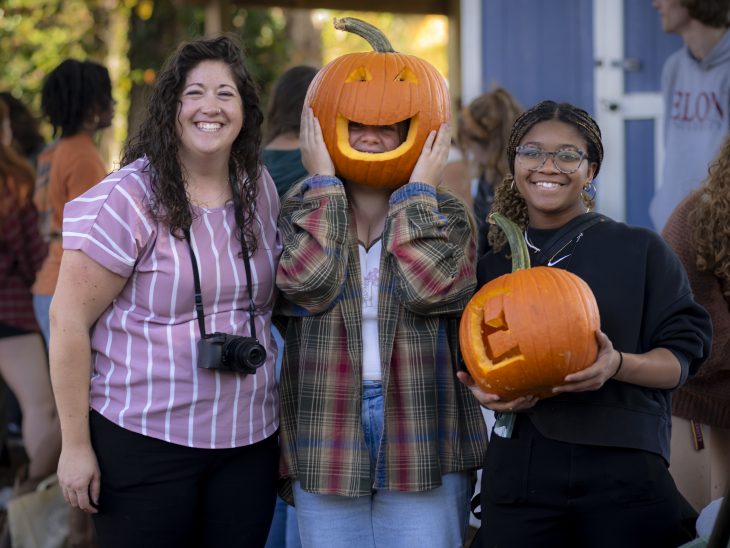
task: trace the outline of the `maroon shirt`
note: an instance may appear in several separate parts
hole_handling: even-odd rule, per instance
[[[13,208],[0,219],[0,323],[16,328],[31,331],[39,331],[35,318],[30,290],[38,270],[47,252],[47,246],[39,234],[37,209],[29,200],[25,206]]]

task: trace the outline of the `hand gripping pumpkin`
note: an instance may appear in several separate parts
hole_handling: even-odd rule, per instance
[[[595,333],[600,324],[598,307],[590,287],[579,277],[565,270],[543,266],[530,268],[528,251],[518,226],[503,216],[495,212],[491,217],[506,233],[511,251],[513,264],[512,272],[495,279],[486,284],[475,294],[467,305],[461,319],[459,336],[462,354],[469,373],[484,391],[499,395],[504,401],[525,395],[533,395],[543,398],[551,396],[553,387],[565,384],[564,377],[592,365],[596,360],[598,348]]]
[[[362,36],[370,43],[374,51],[370,52],[346,54],[334,60],[320,70],[310,85],[304,103],[311,107],[321,126],[324,140],[338,175],[348,180],[378,188],[394,189],[408,182],[430,130],[438,130],[441,124],[448,121],[450,116],[449,96],[445,81],[435,67],[420,58],[395,52],[387,38],[374,26],[355,18],[334,19],[334,27]],[[349,121],[365,125],[391,125],[402,121],[409,121],[407,137],[399,147],[389,152],[372,154],[354,150],[349,144]]]

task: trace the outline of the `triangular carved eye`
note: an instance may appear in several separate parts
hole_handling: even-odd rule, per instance
[[[372,76],[366,67],[360,67],[352,71],[345,81],[345,83],[360,82],[366,82],[372,80]]]
[[[407,82],[416,84],[418,83],[418,79],[416,75],[413,71],[406,67],[404,67],[396,77],[396,81]]]

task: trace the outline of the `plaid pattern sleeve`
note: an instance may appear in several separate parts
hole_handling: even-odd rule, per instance
[[[460,314],[474,290],[476,282],[475,273],[476,253],[472,227],[465,212],[456,199],[445,195],[439,204],[434,188],[422,183],[412,183],[399,188],[390,199],[391,207],[384,235],[384,246],[392,259],[397,287],[402,304],[415,313],[429,315]]]
[[[440,485],[442,474],[480,468],[487,438],[486,429],[479,407],[469,392],[455,377],[446,337],[444,315],[459,315],[475,286],[473,237],[465,208],[456,199],[438,195],[428,186],[412,182],[393,193],[384,232],[378,307],[381,365],[385,402],[385,427],[374,478],[370,476],[369,457],[361,427],[362,359],[361,304],[362,298],[357,240],[347,220],[347,200],[342,185],[335,178],[313,177],[296,187],[285,197],[280,224],[284,250],[277,277],[283,295],[293,310],[287,326],[281,385],[281,474],[284,479],[296,478],[310,492],[348,496],[368,495],[374,487],[402,491],[424,491]]]
[[[295,306],[289,310],[297,311],[297,307],[304,308],[300,312],[317,313],[329,308],[340,293],[347,268],[346,238],[348,225],[347,202],[342,184],[337,178],[316,176],[306,179],[289,193],[283,203],[280,218],[280,230],[286,243],[279,264],[277,275],[277,285]]]

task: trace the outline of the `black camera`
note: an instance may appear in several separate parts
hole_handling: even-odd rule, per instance
[[[247,374],[252,374],[266,362],[266,350],[255,338],[232,335],[217,332],[203,336],[198,342],[198,358],[197,363],[199,368],[230,371]]]

